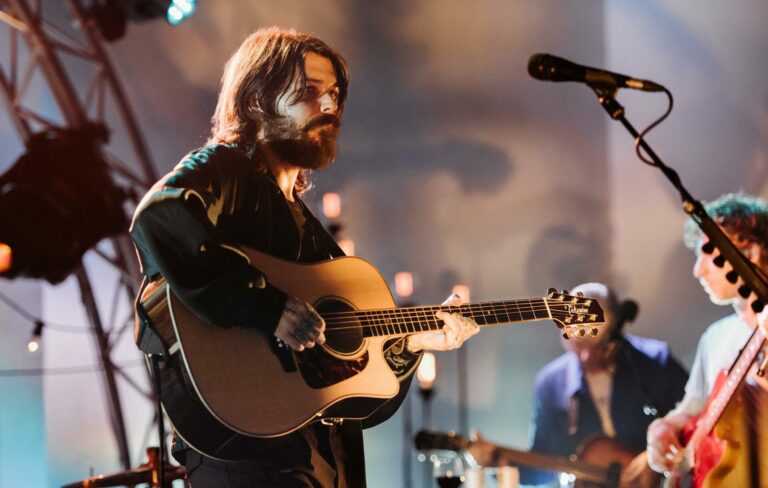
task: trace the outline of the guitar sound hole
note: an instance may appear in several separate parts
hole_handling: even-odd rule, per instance
[[[325,298],[321,300],[314,305],[315,309],[326,319],[326,347],[342,354],[350,354],[356,352],[360,347],[364,339],[363,334],[362,325],[359,320],[354,314],[354,310],[351,305],[339,298],[334,297],[332,298]]]

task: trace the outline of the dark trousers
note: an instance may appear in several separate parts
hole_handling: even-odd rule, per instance
[[[328,427],[317,424],[298,431],[306,442],[305,447],[294,451],[275,451],[272,456],[264,456],[260,459],[240,461],[221,461],[203,455],[191,448],[184,451],[183,463],[187,472],[187,487],[195,488],[365,488],[365,478],[362,438],[359,422],[349,421],[342,427]]]

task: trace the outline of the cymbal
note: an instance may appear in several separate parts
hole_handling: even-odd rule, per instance
[[[86,488],[109,487],[128,485],[129,486],[145,483],[153,483],[152,477],[153,471],[150,466],[144,466],[130,470],[107,475],[99,475],[92,477],[73,483],[65,485],[61,488]],[[164,469],[165,481],[171,481],[177,479],[183,479],[185,475],[185,471],[183,467],[166,464]]]

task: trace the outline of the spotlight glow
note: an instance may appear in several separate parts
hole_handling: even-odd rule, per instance
[[[13,261],[12,254],[12,250],[10,246],[4,243],[0,243],[0,273],[3,273],[11,269]]]

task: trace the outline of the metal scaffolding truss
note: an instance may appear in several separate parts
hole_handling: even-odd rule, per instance
[[[112,137],[122,143],[120,151],[114,142],[104,148],[105,161],[115,182],[127,191],[129,203],[135,206],[139,197],[157,178],[146,146],[116,73],[103,45],[99,32],[79,0],[41,4],[41,0],[0,0],[0,92],[7,107],[11,121],[25,146],[37,131],[52,129],[78,129],[89,123],[101,123],[120,137]],[[121,235],[101,241],[93,251],[117,271],[116,293],[109,304],[99,304],[86,267],[81,264],[75,272],[82,299],[99,355],[107,397],[111,423],[123,468],[130,469],[131,463],[124,419],[117,382],[118,377],[149,400],[155,399],[154,391],[148,391],[113,363],[111,357],[112,347],[133,327],[132,317],[125,317],[125,305],[132,302],[139,284],[138,264],[126,230]],[[49,94],[55,108],[41,106],[39,93],[41,89]],[[147,429],[146,439],[152,426],[157,419],[153,418]],[[39,96],[30,97],[32,90]]]

